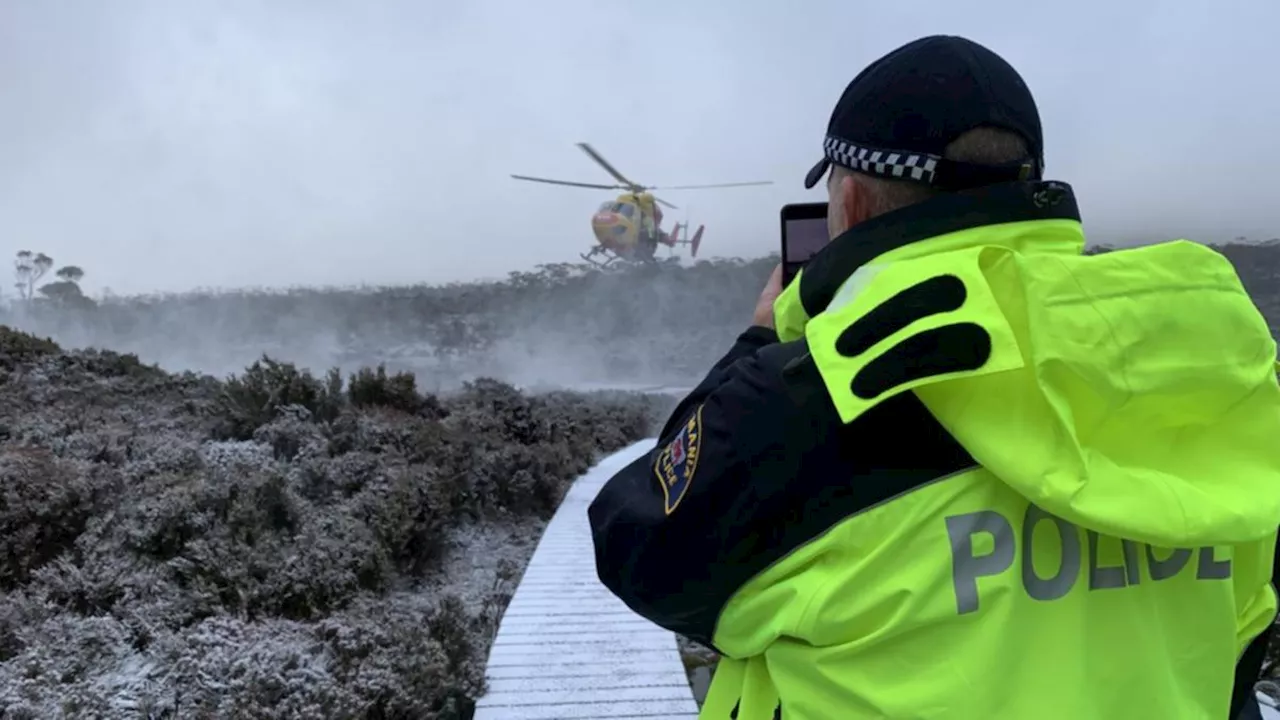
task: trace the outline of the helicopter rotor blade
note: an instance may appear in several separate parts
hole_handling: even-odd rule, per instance
[[[668,208],[673,209],[679,209],[678,207],[660,198],[654,197],[654,200],[659,203]]]
[[[663,186],[648,189],[677,190],[717,188],[769,185],[773,185],[773,181],[754,181],[750,182],[727,183],[715,184],[692,185],[674,186]]]
[[[569,186],[597,189],[605,189],[609,190],[618,189],[629,189],[625,186],[617,185],[609,185],[568,181],[550,179],[537,177],[518,175],[514,174],[510,176],[515,179],[529,181]]]
[[[581,142],[576,144],[589,156],[616,180],[621,183],[628,189],[635,191],[644,189],[644,187],[633,182],[624,176],[587,143]]]

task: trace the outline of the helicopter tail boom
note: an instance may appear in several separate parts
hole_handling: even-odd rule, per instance
[[[676,223],[673,227],[672,231],[668,234],[663,235],[660,240],[664,244],[670,247],[673,247],[682,242],[679,237],[681,230],[684,226],[680,223]]]

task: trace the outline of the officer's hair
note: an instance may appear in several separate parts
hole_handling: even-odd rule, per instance
[[[1030,153],[1024,139],[1019,135],[1010,131],[992,127],[980,127],[963,134],[945,148],[943,158],[957,161],[995,165],[1013,163],[1028,159]],[[838,175],[834,180],[838,182],[843,175],[853,175],[870,194],[872,215],[879,215],[926,200],[944,192],[930,186],[907,180],[886,179],[850,171],[837,165],[832,171]]]

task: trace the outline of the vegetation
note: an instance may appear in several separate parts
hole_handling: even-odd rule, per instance
[[[499,618],[538,536],[570,483],[603,454],[646,436],[670,399],[619,393],[527,395],[498,380],[479,379],[444,397],[418,391],[413,377],[379,368],[321,377],[267,356],[225,381],[192,373],[170,374],[128,355],[99,351],[65,352],[51,342],[0,326],[0,533],[7,539],[0,560],[0,707],[5,718],[100,717],[271,717],[466,718],[483,687],[484,657]]]

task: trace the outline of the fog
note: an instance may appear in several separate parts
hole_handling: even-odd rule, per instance
[[[798,6],[750,0],[624,4],[584,0],[429,2],[398,0],[346,1],[3,0],[0,10],[0,234],[10,250],[30,249],[85,268],[85,291],[130,293],[210,287],[426,282],[495,277],[539,263],[572,260],[591,245],[587,216],[608,192],[514,182],[511,172],[601,183],[608,177],[572,144],[587,140],[635,181],[653,185],[772,180],[773,186],[669,193],[673,218],[707,224],[705,254],[755,256],[774,249],[778,205],[821,198],[800,183],[816,158],[831,106],[849,79],[867,62],[915,36],[936,32],[964,33],[1003,54],[1022,71],[1040,102],[1046,133],[1048,175],[1076,185],[1092,237],[1113,242],[1184,235],[1205,241],[1280,235],[1272,172],[1280,157],[1272,128],[1280,111],[1269,44],[1280,13],[1274,2],[1077,2],[1070,5],[987,2],[978,7],[938,1],[874,4],[811,0]]]
[[[479,377],[497,378],[526,389],[644,389],[691,386],[748,324],[754,301],[775,260],[764,258],[751,262],[702,262],[688,269],[666,263],[616,272],[521,273],[506,283],[317,292],[186,294],[181,296],[112,299],[84,307],[15,303],[0,308],[0,324],[51,337],[67,348],[94,347],[129,353],[174,372],[189,370],[221,377],[238,373],[263,356],[297,364],[319,376],[336,366],[345,376],[363,367],[385,365],[388,372],[412,371],[421,389],[446,392]]]

